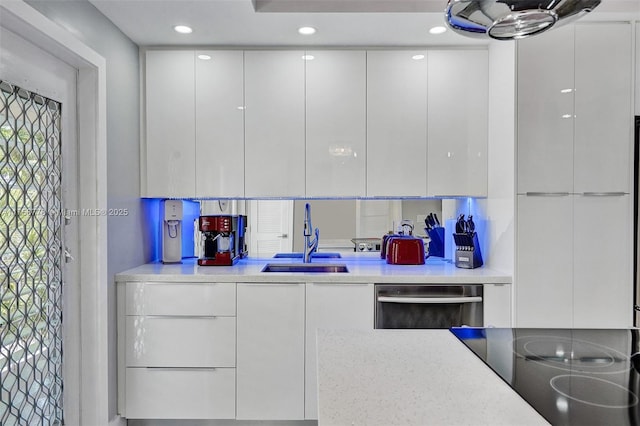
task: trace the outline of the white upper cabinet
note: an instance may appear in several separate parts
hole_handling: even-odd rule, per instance
[[[145,94],[146,141],[142,179],[142,195],[146,197],[191,197],[195,192],[195,183],[196,179],[194,166],[195,156],[195,95],[194,78],[195,52],[183,50],[177,51],[152,50],[146,52]]]
[[[484,50],[433,50],[428,53],[428,193],[432,196],[487,196],[488,99],[488,52]]]
[[[517,157],[518,193],[535,192],[572,192],[573,184],[574,76],[573,44],[574,46],[573,27],[569,26],[556,29],[517,42],[517,119],[518,142]]]
[[[195,197],[244,197],[244,93],[243,70],[243,51],[197,51],[195,62],[195,168],[196,174]]]
[[[250,197],[297,197],[305,195],[305,62],[302,58],[304,51],[245,51],[245,58],[245,196]]]
[[[312,50],[147,50],[145,66],[145,128],[142,152],[142,196],[161,198],[279,198],[487,196],[487,156],[488,50]]]
[[[367,51],[367,196],[427,196],[427,51],[403,51]]]
[[[576,77],[575,110],[574,189],[575,193],[590,192],[630,192],[631,179],[633,98],[632,75],[633,71],[632,56],[632,28],[630,23],[592,24],[575,24],[575,61]]]
[[[548,33],[518,41],[518,144],[517,153],[518,193],[537,192],[629,192],[631,179],[632,103],[632,36],[631,25],[627,23],[580,23],[557,29]]]
[[[338,196],[365,196],[366,137],[366,52],[352,50],[335,51],[323,50],[306,52],[306,158],[306,196],[311,197]]]

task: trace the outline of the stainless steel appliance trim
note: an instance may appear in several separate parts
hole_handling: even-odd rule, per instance
[[[483,300],[483,284],[433,284],[415,283],[389,284],[375,283],[375,296],[374,329],[439,329],[465,325],[481,327],[484,323]]]
[[[483,298],[479,296],[457,297],[437,297],[433,298],[425,297],[427,298],[419,297],[398,297],[380,296],[377,298],[378,302],[393,303],[412,303],[433,304],[456,303],[471,303],[482,302]]]
[[[366,286],[371,284],[369,283],[364,283],[344,282],[338,282],[340,283],[332,282],[309,282],[309,284],[324,286],[335,286],[337,285],[341,287],[346,286]]]

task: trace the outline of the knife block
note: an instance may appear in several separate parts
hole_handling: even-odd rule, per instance
[[[477,234],[474,232],[470,234],[464,233],[454,233],[453,235],[456,246],[455,261],[455,266],[459,268],[472,269],[482,266],[483,262],[478,239]]]
[[[428,251],[428,256],[439,257],[443,258],[445,253],[444,246],[444,227],[437,227],[431,229],[427,231],[430,239]]]

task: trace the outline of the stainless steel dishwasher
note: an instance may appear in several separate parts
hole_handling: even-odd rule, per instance
[[[466,326],[483,327],[483,284],[458,285],[404,284],[375,284],[376,299],[375,320],[375,329],[433,329]]]

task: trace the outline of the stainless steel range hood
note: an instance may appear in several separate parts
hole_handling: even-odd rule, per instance
[[[540,33],[549,29],[556,25],[561,25],[579,18],[589,12],[600,4],[601,0],[449,0],[446,11],[446,23],[457,33],[476,38],[491,38],[499,40],[509,40],[520,39]]]

